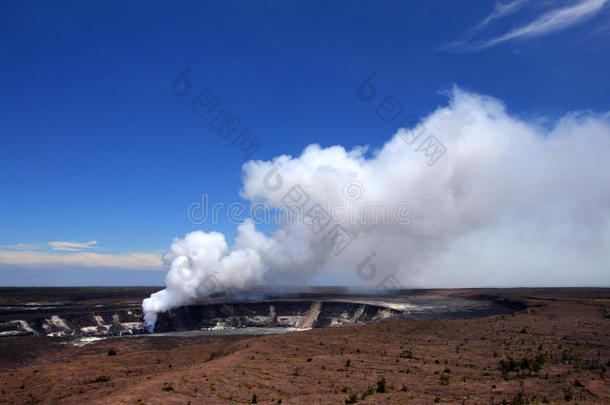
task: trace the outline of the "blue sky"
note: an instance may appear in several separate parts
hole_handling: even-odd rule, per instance
[[[175,237],[199,228],[234,234],[234,223],[193,225],[186,217],[187,207],[206,193],[212,203],[240,201],[242,154],[188,106],[194,94],[208,88],[222,108],[229,108],[262,144],[251,158],[268,160],[280,154],[298,155],[308,144],[380,147],[395,132],[374,113],[374,108],[356,98],[356,87],[373,72],[379,94],[394,96],[411,115],[424,116],[447,102],[444,91],[455,85],[503,100],[511,112],[523,117],[557,117],[574,110],[609,111],[610,84],[610,6],[603,0],[537,2],[523,0],[454,2],[450,1],[318,2],[183,2],[177,6],[154,2],[25,2],[8,0],[0,5],[0,46],[2,50],[0,113],[0,285],[162,284],[164,273],[151,264]],[[172,92],[172,81],[189,66],[193,93],[181,97]]]

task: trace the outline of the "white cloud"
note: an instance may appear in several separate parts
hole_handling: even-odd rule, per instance
[[[550,11],[526,25],[513,30],[508,33],[487,42],[479,47],[481,49],[502,43],[513,39],[539,36],[558,31],[583,21],[599,12],[608,0],[585,0],[573,6]]]
[[[491,39],[476,41],[471,40],[477,33],[490,24],[494,20],[517,12],[526,1],[521,0],[517,0],[510,3],[497,3],[493,11],[473,29],[471,33],[466,40],[458,41],[452,43],[444,49],[450,49],[460,51],[473,51],[485,49],[511,40],[528,38],[546,35],[555,32],[562,30],[582,22],[598,13],[606,5],[607,0],[581,0],[567,7],[556,8],[548,11],[530,22],[517,28],[515,28],[504,34]]]
[[[482,21],[475,27],[475,32],[479,31],[482,29],[494,20],[513,14],[519,10],[524,4],[527,0],[516,0],[512,2],[508,3],[497,2],[492,12]]]
[[[125,269],[136,270],[161,270],[161,259],[160,255],[146,252],[135,252],[120,254],[105,254],[86,252],[69,253],[65,254],[49,253],[30,251],[0,251],[0,268],[4,267],[13,266],[29,269],[65,269],[66,267],[89,268]]]
[[[115,254],[85,252],[81,249],[95,249],[98,241],[93,240],[86,242],[51,241],[44,245],[39,245],[23,243],[0,245],[0,261],[0,268],[15,266],[28,269],[63,269],[71,267],[82,268],[97,268],[143,270],[161,270],[161,253],[149,252],[134,252]],[[40,250],[47,246],[56,252],[46,252]]]
[[[83,249],[88,249],[95,248],[93,245],[97,244],[97,241],[93,240],[88,242],[70,242],[56,241],[52,241],[48,243],[53,250],[68,251],[77,251]]]
[[[0,245],[0,249],[15,250],[35,250],[40,248],[40,245],[29,244],[25,243],[15,243],[17,244],[12,244]]]

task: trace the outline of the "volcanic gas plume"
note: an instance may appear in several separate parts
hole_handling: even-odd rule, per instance
[[[244,164],[242,197],[252,201],[261,201],[273,208],[297,207],[302,215],[283,221],[269,234],[258,232],[252,220],[239,225],[234,243],[229,246],[221,233],[196,231],[175,239],[163,259],[167,270],[166,287],[142,302],[148,327],[154,327],[156,314],[222,290],[241,289],[266,281],[299,284],[312,280],[333,284],[356,285],[374,288],[392,275],[393,285],[448,287],[472,286],[597,285],[610,283],[610,184],[607,179],[610,151],[610,113],[572,112],[553,122],[539,118],[526,120],[510,114],[499,100],[455,88],[449,95],[449,104],[434,111],[414,128],[401,129],[378,150],[368,151],[366,147],[354,147],[309,145],[298,157],[282,155],[270,161],[250,161]],[[422,139],[432,135],[442,142],[447,151],[432,165],[430,157],[409,140]]]

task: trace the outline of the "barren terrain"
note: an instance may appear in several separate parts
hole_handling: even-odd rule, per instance
[[[431,296],[449,295],[481,299],[506,299],[524,304],[528,307],[513,314],[497,315],[476,319],[428,320],[391,320],[363,325],[345,325],[285,334],[255,337],[239,336],[138,336],[105,339],[77,348],[58,338],[30,336],[0,338],[0,403],[20,404],[27,403],[172,404],[259,403],[306,404],[439,403],[610,403],[610,383],[607,369],[610,365],[610,289],[542,289],[478,290],[428,290],[419,294]]]

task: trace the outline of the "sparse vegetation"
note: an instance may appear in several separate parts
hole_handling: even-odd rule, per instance
[[[357,402],[357,395],[354,393],[353,393],[348,396],[349,397],[345,400],[345,404],[353,404]]]
[[[109,358],[112,346],[82,349],[63,371],[66,375],[59,375],[46,364],[34,365],[21,371],[9,370],[3,373],[5,384],[0,389],[0,397],[7,398],[6,403],[42,403],[46,381],[55,378],[58,389],[49,395],[51,403],[60,402],[66,398],[85,401],[101,391],[115,402],[114,390],[123,387],[129,377],[140,378],[158,397],[183,403],[215,400],[245,404],[257,404],[259,400],[267,404],[289,402],[293,395],[309,395],[307,401],[312,404],[335,403],[355,404],[366,403],[408,403],[418,401],[448,403],[475,403],[515,405],[533,403],[586,403],[606,400],[602,385],[608,380],[609,351],[604,329],[606,321],[599,319],[603,308],[593,308],[584,316],[587,303],[578,303],[580,312],[553,309],[552,318],[546,319],[545,311],[538,311],[538,321],[493,317],[483,321],[473,320],[440,322],[441,328],[433,322],[412,322],[392,321],[378,325],[312,331],[287,337],[268,337],[265,346],[260,338],[248,338],[249,345],[241,339],[226,343],[220,338],[178,348],[162,345],[161,349],[146,347],[151,355],[141,356],[126,343],[111,351],[120,353],[121,358]],[[227,355],[224,373],[217,373],[218,368],[210,360]],[[88,357],[80,357],[80,353],[90,356],[92,352],[101,361],[92,367]],[[465,387],[480,387],[469,399],[463,394]],[[134,396],[124,402],[144,403],[142,397]],[[381,334],[372,341],[370,337],[371,330]],[[564,303],[550,300],[549,308]],[[527,334],[519,333],[527,327]],[[322,339],[325,346],[317,346]],[[170,360],[174,367],[168,370]],[[386,333],[387,324],[392,330]]]
[[[516,372],[527,371],[531,374],[533,372],[539,372],[544,364],[546,360],[546,356],[542,355],[536,355],[534,358],[522,357],[521,360],[516,360],[509,356],[508,359],[504,359],[500,360],[499,367],[500,370],[506,378],[510,372]]]
[[[377,382],[376,387],[376,392],[381,393],[385,393],[386,391],[386,381],[384,377],[380,377],[382,378]]]
[[[89,384],[102,383],[107,382],[111,380],[111,378],[107,376],[100,376],[92,380],[85,382],[85,384]]]
[[[504,401],[502,401],[502,404],[513,405],[523,405],[530,402],[526,400],[524,393],[520,391],[516,395],[510,402]]]

